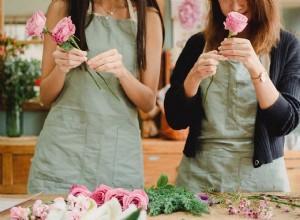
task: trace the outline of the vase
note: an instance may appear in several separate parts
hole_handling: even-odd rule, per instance
[[[18,137],[22,135],[23,129],[23,115],[22,108],[19,102],[15,101],[11,101],[7,103],[6,118],[6,135],[9,137]]]

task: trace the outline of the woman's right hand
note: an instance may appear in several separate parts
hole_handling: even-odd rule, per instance
[[[191,76],[195,79],[197,79],[200,81],[210,76],[212,76],[216,74],[217,67],[218,65],[220,60],[225,60],[229,59],[225,57],[222,55],[218,54],[218,53],[216,50],[208,52],[204,53],[203,53],[200,55],[197,61],[194,65],[190,72]]]
[[[184,82],[184,92],[186,97],[189,98],[193,97],[197,92],[200,84],[202,80],[210,76],[212,76],[216,74],[217,66],[218,65],[220,60],[225,60],[229,59],[221,55],[215,50],[206,53],[202,53],[199,57],[197,61],[195,63]]]
[[[57,46],[55,51],[53,53],[54,58],[56,65],[57,69],[63,73],[67,73],[72,69],[77,67],[81,65],[82,63],[87,61],[87,52],[74,48],[73,49],[69,51],[65,51],[65,50],[58,46]]]

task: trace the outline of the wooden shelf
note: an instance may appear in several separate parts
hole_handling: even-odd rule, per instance
[[[33,156],[37,137],[33,136],[25,136],[17,138],[0,137],[0,194],[23,193],[27,193],[27,182],[31,160]],[[169,176],[169,183],[174,184],[177,174],[177,170],[182,154],[182,150],[184,145],[184,141],[173,141],[161,139],[144,139],[142,140],[144,155],[145,182],[145,186],[150,186],[155,185],[158,179],[163,172]]]
[[[0,137],[0,194],[7,193],[27,193],[27,183],[31,160],[34,154],[34,150],[36,141],[36,136],[24,136],[22,137],[13,138],[5,137]]]
[[[25,136],[16,138],[2,137],[0,135],[0,194],[19,193],[27,193],[27,181],[31,160],[33,156],[37,137],[33,136]],[[145,187],[155,186],[159,177],[163,173],[167,174],[170,184],[175,184],[175,179],[176,181],[178,167],[183,154],[182,153],[185,141],[176,141],[161,139],[154,139],[150,138],[142,140],[144,160],[145,182]],[[300,156],[300,151],[285,151],[285,159],[292,192],[299,192],[300,170],[299,166]]]
[[[41,105],[39,102],[35,101],[27,101],[23,103],[22,106],[23,111],[48,111],[50,108],[46,106]],[[6,107],[4,103],[0,103],[0,111],[5,111],[6,109]]]

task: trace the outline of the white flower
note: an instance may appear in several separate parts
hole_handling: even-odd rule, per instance
[[[89,210],[79,219],[81,220],[117,220],[117,217],[121,215],[122,211],[122,208],[120,204],[116,198],[112,198],[112,199],[103,204],[101,207],[95,209]]]

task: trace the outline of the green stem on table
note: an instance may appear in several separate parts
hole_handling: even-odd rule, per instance
[[[98,72],[95,73],[99,76],[100,76],[100,77],[104,82],[107,87],[110,91],[115,97],[116,98],[120,101],[120,99],[118,97],[112,90],[108,84],[103,76]]]
[[[270,200],[270,202],[277,203],[277,204],[281,204],[295,207],[300,207],[300,204],[292,203],[283,201],[281,200],[277,200],[279,199],[275,196],[267,196]],[[247,199],[257,199],[264,200],[263,196],[257,196],[253,195],[255,196],[246,196]]]

